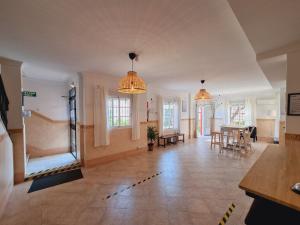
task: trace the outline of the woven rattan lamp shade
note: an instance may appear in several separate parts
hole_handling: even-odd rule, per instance
[[[196,95],[194,99],[197,100],[208,100],[212,99],[211,95],[205,90],[207,89],[200,89],[198,93]]]
[[[135,71],[130,71],[126,74],[128,75],[124,77],[120,80],[119,85],[118,91],[122,93],[133,94],[138,94],[145,93],[146,91],[146,85],[142,78],[139,77]]]

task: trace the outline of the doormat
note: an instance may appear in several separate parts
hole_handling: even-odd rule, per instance
[[[29,193],[40,190],[44,189],[61,184],[73,181],[79,179],[83,178],[83,176],[80,168],[75,170],[73,170],[65,172],[47,176],[42,177],[35,179],[34,180],[28,192]]]

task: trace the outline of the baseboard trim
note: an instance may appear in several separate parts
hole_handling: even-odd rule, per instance
[[[285,133],[285,139],[288,141],[300,141],[300,134],[293,134]]]
[[[70,152],[70,146],[65,147],[61,147],[48,149],[41,149],[37,147],[29,145],[26,146],[27,152],[30,156],[30,158],[34,158],[48,156],[58,154],[66,153]]]
[[[24,182],[25,174],[23,173],[15,173],[14,176],[14,184],[19,184]]]
[[[260,136],[257,137],[258,141],[270,143],[273,143],[274,142],[274,138],[272,137],[258,137]]]
[[[147,150],[146,146],[145,148],[135,149],[122,152],[110,155],[97,158],[88,160],[86,160],[85,159],[84,166],[88,168],[103,164],[105,164],[113,161],[118,160],[131,156],[136,155],[141,153],[145,153]]]

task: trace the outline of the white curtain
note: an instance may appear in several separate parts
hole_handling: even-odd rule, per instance
[[[137,95],[133,95],[132,98],[132,140],[136,140],[140,139],[140,129],[139,112],[139,96]]]
[[[159,128],[159,135],[163,135],[163,98],[162,96],[158,96],[158,112]]]
[[[180,97],[176,98],[177,111],[175,120],[177,120],[177,132],[180,133],[181,133],[181,115],[182,105],[182,101]]]
[[[246,98],[245,101],[245,125],[248,126],[255,126],[256,124],[256,103],[254,98]]]
[[[252,113],[251,100],[247,98],[246,100],[245,98],[245,125],[248,126],[252,125]]]
[[[256,106],[256,100],[255,98],[251,98],[251,104],[252,112],[251,116],[252,124],[250,125],[256,126],[256,117],[257,119],[256,113],[256,109],[257,111]]]
[[[228,100],[224,100],[224,112],[225,116],[224,120],[225,124],[229,124],[231,123],[230,118],[230,109]]]
[[[104,87],[96,86],[94,92],[94,145],[95,147],[109,145],[110,142],[109,137],[109,133],[107,115],[108,115],[107,110],[107,91]]]
[[[195,134],[195,138],[199,137],[198,136],[198,134],[197,130],[199,126],[199,121],[200,123],[199,119],[199,115],[198,111],[199,107],[200,107],[202,106],[198,105],[197,101],[195,104],[195,122],[194,126],[195,126],[194,130]]]

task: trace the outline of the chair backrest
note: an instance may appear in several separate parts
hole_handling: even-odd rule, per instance
[[[250,144],[251,142],[251,133],[253,132],[248,132],[250,131],[246,132],[245,132],[243,136],[244,136],[244,141],[246,144]]]

